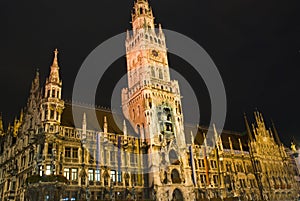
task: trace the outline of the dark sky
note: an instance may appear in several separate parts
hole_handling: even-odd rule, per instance
[[[228,98],[228,111],[225,129],[240,131],[244,130],[243,115],[246,111],[251,121],[253,111],[257,108],[263,113],[269,125],[270,118],[275,121],[281,137],[287,145],[293,136],[300,141],[299,129],[300,101],[299,91],[300,57],[300,0],[228,0],[224,1],[216,0],[190,0],[186,1],[168,0],[150,0],[156,19],[156,23],[162,23],[163,28],[170,29],[186,35],[199,43],[210,55],[218,67],[224,82]],[[3,114],[6,123],[12,121],[14,117],[25,104],[28,96],[31,81],[34,76],[36,68],[40,69],[42,83],[48,75],[54,48],[59,47],[60,54],[61,75],[63,79],[63,95],[65,99],[71,99],[73,82],[79,68],[88,54],[103,41],[130,28],[130,12],[133,5],[133,0],[98,1],[77,1],[39,0],[21,1],[1,0],[0,5],[0,44],[1,66],[0,71],[1,101],[0,110]],[[202,97],[202,104],[204,114],[202,124],[207,124],[209,109],[206,91],[196,90],[198,97]],[[119,76],[126,70],[124,57],[109,70],[120,72]],[[177,66],[185,66],[184,62],[174,56],[170,55],[170,64]],[[119,77],[114,78],[110,77],[106,80],[102,80],[109,89]],[[197,86],[197,79],[194,79],[192,86]],[[100,99],[105,99],[103,93]],[[106,105],[105,101],[98,103]],[[187,71],[185,76],[190,76]]]

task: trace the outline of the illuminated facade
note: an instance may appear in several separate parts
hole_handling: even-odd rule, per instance
[[[275,127],[268,129],[260,113],[255,112],[255,122],[250,126],[245,115],[246,133],[225,131],[220,135],[213,128],[215,147],[210,147],[207,137],[208,128],[199,127],[195,138],[186,134],[190,132],[189,127],[184,124],[179,84],[170,77],[165,38],[161,26],[155,31],[153,12],[146,0],[136,0],[132,17],[133,32],[128,34],[125,42],[128,74],[128,88],[122,90],[122,103],[125,120],[121,123],[123,127],[119,128],[113,118],[112,112],[102,108],[96,108],[97,120],[91,119],[93,109],[83,105],[74,105],[81,115],[82,127],[75,127],[72,115],[72,104],[62,100],[62,81],[59,75],[58,51],[55,50],[49,76],[44,86],[40,85],[38,71],[32,83],[27,105],[13,124],[5,131],[0,118],[0,201],[9,200],[155,200],[163,201],[174,200],[285,200],[295,200],[298,193],[298,185],[295,179],[296,174],[286,150],[279,138]],[[97,124],[101,125],[102,130],[95,130]]]

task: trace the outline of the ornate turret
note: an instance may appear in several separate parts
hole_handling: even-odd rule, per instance
[[[61,98],[62,88],[62,82],[60,79],[59,72],[58,55],[58,51],[56,48],[54,52],[54,57],[52,65],[50,68],[50,74],[46,81],[45,88],[44,97],[43,99],[41,108],[42,112],[42,120],[44,124],[45,131],[48,132],[53,133],[58,132],[58,126],[60,125],[61,121],[61,115],[63,111],[64,107],[64,102]]]
[[[154,29],[154,19],[152,10],[147,0],[139,0],[135,3],[134,8],[134,9],[132,13],[132,19],[133,29],[135,32],[135,30],[144,28],[149,29]]]
[[[24,122],[22,126],[22,132],[24,133],[30,130],[33,131],[34,131],[39,127],[41,126],[40,113],[40,107],[42,96],[41,92],[40,85],[39,71],[37,70],[34,78],[31,85],[30,93],[24,113]]]

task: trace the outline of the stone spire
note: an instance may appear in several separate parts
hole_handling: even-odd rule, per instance
[[[244,112],[244,119],[246,127],[248,137],[249,137],[250,142],[254,141],[253,140],[253,137],[251,131],[248,121],[246,114]]]
[[[83,113],[82,128],[82,139],[85,140],[86,138],[87,128],[86,113]]]
[[[107,134],[108,130],[107,118],[105,115],[104,117],[104,125],[103,128],[105,134],[106,132]]]
[[[272,120],[272,125],[275,136],[276,143],[279,145],[282,145],[282,143],[279,137],[279,135],[275,126],[274,122]]]
[[[190,134],[191,136],[191,144],[194,144],[195,139],[194,141],[194,135],[192,130]]]
[[[126,121],[124,119],[123,124],[123,129],[124,137],[127,137],[127,130]]]
[[[30,92],[29,97],[27,101],[27,105],[24,111],[24,119],[21,130],[24,133],[28,131],[28,129],[34,130],[35,129],[39,126],[41,125],[40,114],[40,105],[42,96],[41,94],[40,81],[38,68],[35,75],[35,76],[32,82]]]
[[[54,57],[52,65],[50,68],[50,74],[46,81],[44,92],[44,98],[42,102],[42,112],[41,110],[42,116],[42,120],[45,131],[48,132],[54,133],[59,131],[59,126],[61,122],[61,115],[63,111],[64,107],[64,102],[61,98],[62,90],[62,82],[60,79],[59,74],[58,55],[58,51],[56,48],[54,52]]]
[[[3,123],[2,117],[2,113],[0,113],[0,135],[4,132]]]
[[[58,57],[58,49],[55,49],[54,54],[53,62],[51,68],[50,75],[48,79],[48,82],[51,83],[62,84],[60,83],[59,72]]]

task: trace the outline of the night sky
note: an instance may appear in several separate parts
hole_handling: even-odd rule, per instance
[[[228,102],[228,110],[225,128],[229,130],[244,131],[243,113],[246,112],[251,122],[256,108],[263,113],[268,125],[273,118],[283,142],[289,145],[293,136],[300,141],[299,127],[300,117],[300,98],[299,91],[300,81],[299,77],[300,71],[300,0],[263,0],[228,0],[224,1],[216,0],[191,0],[187,1],[169,0],[149,0],[154,12],[157,24],[161,23],[164,28],[173,30],[186,35],[200,44],[211,56],[218,68],[225,84]],[[131,11],[133,4],[133,0],[98,1],[77,1],[39,0],[21,1],[1,0],[0,5],[0,44],[1,66],[0,71],[1,101],[0,110],[3,114],[6,125],[18,114],[21,108],[25,106],[31,82],[38,67],[43,85],[48,74],[52,60],[54,48],[59,48],[60,73],[63,80],[63,98],[71,99],[73,83],[78,70],[84,60],[92,50],[104,41],[115,35],[130,29]],[[170,65],[189,79],[199,99],[201,111],[201,124],[208,124],[210,107],[208,95],[204,83],[194,75],[186,63],[173,55],[169,55]],[[106,79],[101,80],[106,90],[100,89],[97,101],[98,105],[109,106],[110,91],[116,82],[126,71],[125,58],[121,58],[108,70]]]

